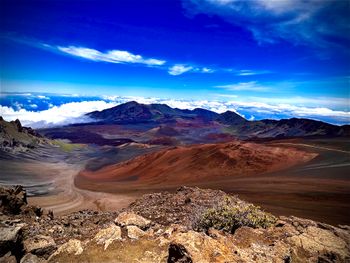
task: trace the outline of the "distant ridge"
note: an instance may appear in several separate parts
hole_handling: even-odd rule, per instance
[[[296,118],[277,120],[269,120],[249,121],[233,111],[227,111],[220,114],[209,110],[198,108],[193,110],[172,108],[165,104],[141,104],[135,101],[131,101],[108,109],[88,113],[85,115],[95,120],[99,124],[135,124],[150,123],[156,125],[161,125],[166,124],[170,126],[182,121],[192,123],[200,127],[201,123],[215,123],[222,126],[226,133],[230,134],[242,139],[257,138],[276,138],[295,137],[318,136],[350,136],[350,125],[338,126],[315,120],[300,118]]]
[[[177,119],[200,119],[204,121],[212,121],[227,122],[227,119],[235,120],[235,123],[244,123],[246,120],[236,113],[229,111],[225,113],[221,114],[208,110],[199,108],[192,110],[172,108],[165,104],[141,104],[134,101],[132,101],[101,111],[95,111],[87,114],[85,114],[91,118],[99,120],[105,123],[123,123],[158,122],[158,123],[175,121]]]

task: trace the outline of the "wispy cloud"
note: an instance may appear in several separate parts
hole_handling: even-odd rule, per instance
[[[113,50],[102,51],[95,49],[81,46],[69,45],[65,46],[59,45],[53,45],[36,41],[18,38],[9,38],[10,40],[48,51],[71,56],[97,62],[103,62],[119,64],[137,64],[141,66],[153,67],[162,70],[167,70],[170,75],[177,76],[187,72],[188,73],[200,73],[204,74],[215,73],[232,73],[238,76],[248,76],[272,73],[268,70],[258,70],[225,68],[218,66],[214,66],[202,65],[194,63],[185,63],[169,62],[165,59],[151,58],[144,57],[143,55],[137,54],[124,50],[112,49]]]
[[[127,63],[138,64],[142,64],[147,66],[156,67],[163,69],[167,69],[169,74],[175,76],[180,75],[186,72],[203,73],[212,73],[217,70],[207,67],[200,67],[192,65],[182,64],[175,64],[168,67],[163,66],[168,63],[164,60],[152,58],[145,58],[142,56],[133,54],[127,51],[117,50],[110,50],[105,52],[97,51],[99,50],[83,47],[69,46],[67,47],[57,46],[57,50],[64,53],[69,55],[86,59],[98,62],[121,63],[125,64]]]
[[[219,88],[221,88],[232,91],[256,91],[265,92],[271,90],[271,88],[267,86],[262,85],[255,81],[251,81],[249,82],[243,82],[225,85],[219,85],[214,87]]]
[[[250,31],[256,40],[260,43],[272,43],[277,42],[283,39],[296,44],[304,44],[321,47],[338,46],[342,43],[342,48],[347,48],[350,39],[349,30],[350,21],[348,1],[316,0],[279,0],[275,1],[267,0],[251,0],[247,1],[233,0],[183,0],[183,5],[187,11],[192,15],[201,14],[216,15],[233,24],[243,27]]]
[[[173,76],[180,75],[187,72],[202,73],[213,73],[217,71],[221,71],[221,69],[215,69],[207,67],[198,67],[190,65],[182,64],[176,64],[170,67],[169,66],[168,73],[171,75],[175,75]]]
[[[210,68],[204,67],[202,68],[201,68],[198,70],[202,73],[214,73],[215,71],[215,70]]]
[[[251,76],[256,75],[269,74],[273,72],[266,70],[265,70],[238,70],[236,73],[237,76]]]
[[[168,72],[170,75],[174,75],[174,76],[183,74],[183,73],[193,70],[193,68],[194,67],[185,65],[179,64],[177,64],[169,68]]]
[[[117,50],[111,50],[104,52],[99,51],[94,49],[82,47],[71,46],[65,47],[59,46],[56,48],[60,51],[70,55],[95,61],[100,61],[114,63],[134,63],[143,64],[149,66],[159,66],[165,64],[167,61],[163,60],[151,58],[144,58],[140,55],[136,55],[131,53],[127,51]]]

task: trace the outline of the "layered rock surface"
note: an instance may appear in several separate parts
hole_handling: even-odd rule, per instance
[[[32,215],[21,212],[9,214],[7,209],[2,209],[0,232],[0,262],[350,262],[350,226],[333,226],[305,219],[293,217],[276,217],[267,227],[249,227],[244,224],[233,231],[211,228],[200,231],[197,224],[208,209],[217,209],[223,200],[232,208],[239,207],[251,207],[251,205],[235,197],[229,196],[222,191],[182,187],[175,193],[161,193],[146,195],[122,211],[106,212],[83,211],[56,218],[52,214]],[[252,215],[248,212],[245,216],[248,218]],[[259,211],[259,215],[265,215],[263,211]]]

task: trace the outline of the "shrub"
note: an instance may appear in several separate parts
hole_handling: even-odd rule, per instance
[[[258,227],[266,228],[272,225],[276,222],[276,218],[271,214],[265,212],[260,209],[260,207],[240,201],[233,202],[231,198],[227,197],[223,202],[219,203],[216,207],[205,210],[198,218],[196,224],[195,222],[195,227],[197,230],[206,231],[211,227],[216,229],[221,230],[232,233],[237,229],[242,226],[247,226],[255,228],[260,228]]]

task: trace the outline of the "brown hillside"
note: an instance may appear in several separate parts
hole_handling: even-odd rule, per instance
[[[105,167],[95,172],[85,171],[81,172],[79,176],[85,179],[96,181],[107,181],[126,182],[129,184],[138,183],[155,185],[162,184],[168,185],[190,183],[190,182],[213,181],[221,178],[235,176],[249,176],[285,168],[314,158],[315,154],[304,152],[289,148],[270,147],[258,144],[235,141],[229,143],[197,145],[184,147],[175,147],[149,154],[144,155],[125,162]]]

